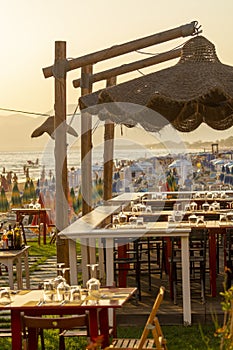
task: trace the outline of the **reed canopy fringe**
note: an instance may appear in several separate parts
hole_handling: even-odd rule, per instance
[[[93,114],[97,114],[101,120],[109,119],[118,124],[123,124],[129,127],[133,127],[139,124],[148,131],[155,132],[161,130],[165,125],[170,124],[179,131],[184,132],[189,132],[195,130],[201,123],[205,123],[212,128],[218,130],[224,130],[230,128],[233,124],[233,67],[225,64],[221,63],[216,53],[215,46],[203,36],[195,36],[189,40],[184,44],[181,52],[181,56],[177,64],[168,68],[110,87],[80,97],[79,102],[80,109],[85,110]]]

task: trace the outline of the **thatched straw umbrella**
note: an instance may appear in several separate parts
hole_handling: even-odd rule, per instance
[[[92,114],[98,114],[100,119],[104,120],[109,119],[116,123],[124,124],[132,127],[139,123],[148,131],[158,131],[167,124],[171,124],[178,130],[182,132],[189,132],[194,130],[203,122],[215,129],[220,130],[225,130],[233,125],[233,67],[221,63],[216,54],[215,47],[209,40],[202,36],[196,36],[186,42],[183,47],[181,57],[178,63],[173,66],[112,87],[109,87],[91,94],[83,96],[79,99],[80,108],[89,110]],[[163,116],[165,119],[156,118],[156,114],[149,112],[152,110]],[[142,107],[139,109],[134,109],[136,105]]]

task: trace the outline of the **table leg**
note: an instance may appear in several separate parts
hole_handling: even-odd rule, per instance
[[[24,260],[25,278],[26,276],[26,288],[29,289],[30,289],[30,281],[29,270],[28,255],[28,251],[25,251]]]
[[[166,269],[168,273],[169,278],[170,292],[170,297],[172,301],[174,298],[173,282],[172,273],[171,267],[169,263],[169,259],[171,259],[172,251],[172,242],[170,238],[164,238],[166,239],[166,243],[165,258]]]
[[[80,241],[81,245],[81,249],[82,263],[82,271],[83,285],[86,285],[86,283],[89,279],[89,272],[87,266],[88,262],[89,264],[88,255],[88,245],[89,241],[88,238],[82,238]]]
[[[11,260],[10,262],[9,260],[7,264],[8,272],[9,285],[12,290],[14,289],[14,285],[13,274],[13,261]]]
[[[128,270],[127,272],[128,264],[126,263],[119,266],[119,270],[118,283],[119,287],[126,287],[127,285],[127,278]],[[120,245],[118,248],[118,255],[119,259],[122,258],[126,258],[127,254],[128,253],[126,253],[128,249],[127,245],[123,244],[125,245]]]
[[[70,284],[73,285],[77,285],[78,283],[78,277],[77,260],[76,243],[76,241],[71,239],[68,240],[69,250],[69,257],[70,275]]]
[[[89,322],[90,336],[92,341],[94,342],[98,335],[98,324],[97,309],[93,309],[95,308],[89,310]]]
[[[43,216],[42,220],[44,225],[43,230],[43,243],[46,244],[46,210],[43,214]]]
[[[113,246],[114,242],[113,238],[106,238],[106,285],[108,286],[112,286],[114,283],[114,268],[113,251]]]
[[[16,269],[17,281],[17,285],[18,289],[23,289],[22,276],[22,267],[21,256],[19,256],[16,260]]]
[[[98,239],[98,245],[99,261],[99,278],[102,280],[104,280],[105,276],[105,272],[104,257],[104,249],[102,239]]]
[[[22,350],[22,346],[21,327],[21,322],[20,311],[18,310],[11,310],[11,320],[12,338],[12,349],[15,350]]]
[[[103,337],[103,341],[102,346],[104,348],[108,346],[109,344],[109,327],[108,312],[107,308],[104,308],[99,311],[100,329],[100,333]]]
[[[187,325],[191,325],[191,306],[190,285],[190,281],[189,260],[189,237],[181,237],[181,247],[182,267],[182,281],[183,301],[183,310],[184,324]]]
[[[209,235],[209,257],[210,275],[210,285],[211,293],[212,297],[216,297],[216,292],[217,294],[216,287],[216,264],[216,234],[215,234],[212,229],[211,232]]]

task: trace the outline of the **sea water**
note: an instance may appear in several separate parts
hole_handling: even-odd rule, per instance
[[[1,152],[0,170],[0,174],[6,174],[11,171],[17,175],[19,181],[25,181],[25,168],[29,168],[29,177],[34,180],[40,179],[43,170],[46,178],[50,178],[55,175],[55,164],[54,149],[47,149],[42,151],[12,152]],[[122,161],[130,161],[128,160],[136,161],[140,159],[148,160],[155,157],[166,156],[167,154],[166,150],[155,149],[151,150],[144,147],[132,148],[128,144],[125,148],[121,147],[119,148],[115,147],[114,152],[113,159],[115,163]],[[79,170],[81,169],[81,154],[80,149],[69,149],[67,152],[67,163],[68,171],[72,169]],[[103,147],[92,149],[92,163],[94,168],[103,167],[103,157],[104,151]],[[31,161],[34,165],[28,165]],[[36,163],[37,158],[38,160],[38,166]]]

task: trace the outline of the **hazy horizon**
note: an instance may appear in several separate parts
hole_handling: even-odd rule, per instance
[[[31,138],[31,133],[45,121],[46,117],[33,117],[23,114],[18,114],[3,116],[0,113],[0,135],[1,139],[0,144],[0,151],[42,151],[51,142],[53,142],[47,133],[37,138]],[[216,142],[222,139],[225,139],[232,135],[232,128],[224,131],[218,131],[211,129],[203,123],[199,128],[192,132],[183,134],[173,130],[162,130],[158,133],[149,133],[140,127],[130,128],[116,126],[115,131],[115,138],[119,142],[131,142],[136,144],[147,145],[161,143],[166,145],[171,139],[175,142],[187,142],[192,143],[200,141],[201,142]],[[93,142],[96,147],[104,142],[104,124],[100,123],[93,135]],[[77,132],[80,136],[80,118],[75,117],[71,125]],[[80,142],[80,137],[76,138],[69,136],[68,142],[72,144],[76,142]],[[98,118],[93,119],[93,128],[95,128],[98,122]],[[70,124],[69,119],[67,119],[67,123]]]

